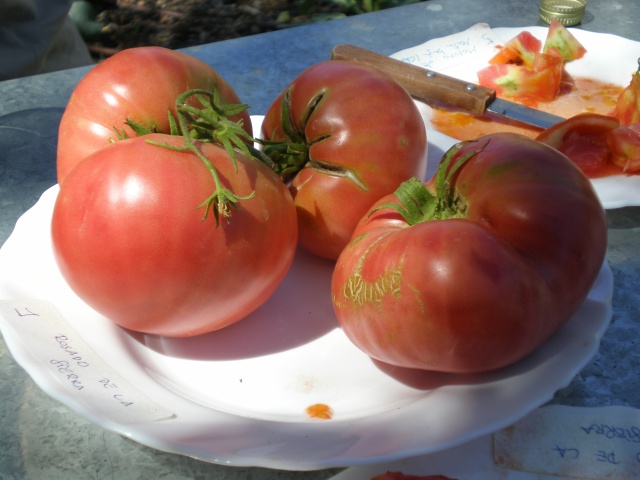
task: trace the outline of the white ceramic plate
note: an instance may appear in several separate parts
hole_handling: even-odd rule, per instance
[[[640,53],[640,43],[614,35],[595,33],[577,29],[570,30],[587,50],[587,54],[581,59],[567,64],[566,71],[574,77],[590,78],[626,87],[631,79],[631,74],[637,70]],[[616,175],[605,178],[593,179],[592,182],[605,208],[609,209],[640,205],[640,175]],[[478,83],[476,72],[486,66],[490,55],[486,53],[469,59],[462,64],[446,68],[443,73],[472,82]],[[522,28],[495,28],[491,30],[505,43],[523,30],[527,30],[544,42],[548,30],[546,27],[533,26]],[[433,131],[429,121],[429,108],[424,105],[423,112],[429,133]],[[440,134],[440,145],[452,145],[455,140]]]
[[[75,399],[34,357],[1,315],[0,328],[11,353],[43,390],[93,422],[153,448],[226,465],[253,466],[290,470],[305,470],[376,463],[444,450],[510,425],[550,399],[557,390],[566,386],[594,355],[611,318],[612,274],[606,262],[583,306],[563,329],[532,355],[509,368],[483,375],[459,376],[390,368],[373,362],[346,339],[335,321],[330,299],[331,263],[299,251],[287,277],[271,299],[253,314],[237,324],[217,332],[192,339],[166,339],[127,333],[86,306],[66,285],[52,257],[49,232],[50,219],[58,189],[56,185],[45,192],[37,204],[20,218],[13,233],[0,250],[0,299],[34,298],[50,300],[87,344],[124,379],[174,416],[160,421],[124,424]],[[455,141],[439,133],[429,131],[430,176],[443,152]],[[305,408],[316,403],[328,404],[335,412],[331,421],[307,418]],[[261,117],[253,117],[254,124],[258,127]]]
[[[0,317],[0,327],[11,353],[44,391],[92,421],[153,448],[223,464],[297,470],[366,464],[443,450],[509,425],[550,399],[557,390],[566,386],[597,351],[599,342],[611,318],[612,273],[605,263],[587,300],[569,323],[540,349],[520,363],[491,374],[458,376],[391,368],[376,364],[349,343],[334,319],[330,299],[331,263],[300,252],[283,284],[262,308],[234,326],[193,339],[169,339],[129,334],[91,310],[70,291],[57,269],[50,246],[49,224],[58,188],[54,185],[18,221],[15,230],[0,251],[0,299],[35,298],[51,301],[88,345],[122,377],[175,417],[166,420],[124,425],[71,396],[52,372],[39,364],[4,318]],[[326,403],[335,411],[332,420],[313,420],[304,415],[307,405]]]

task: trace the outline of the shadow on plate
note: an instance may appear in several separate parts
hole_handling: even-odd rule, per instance
[[[293,265],[284,280],[269,300],[257,310],[237,323],[213,332],[195,337],[185,338],[171,338],[133,332],[129,332],[130,336],[138,342],[161,354],[178,358],[208,361],[220,361],[253,358],[293,349],[314,341],[339,327],[333,311],[330,292],[331,278],[334,263],[312,255],[300,249],[296,254]]]

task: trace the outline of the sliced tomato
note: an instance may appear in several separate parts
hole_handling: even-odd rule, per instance
[[[547,35],[542,51],[546,53],[549,49],[553,47],[560,51],[565,62],[582,58],[586,54],[587,50],[567,28],[555,19],[552,19],[548,30]]]
[[[595,177],[601,175],[610,159],[609,147],[607,137],[611,131],[619,127],[619,122],[615,117],[591,113],[583,113],[570,118],[545,130],[538,135],[537,140],[553,147],[568,157],[589,177]]]
[[[617,101],[615,113],[621,124],[626,125],[632,125],[640,122],[640,61],[639,64],[639,68],[632,76],[631,82],[623,91],[620,95]]]
[[[551,101],[557,97],[563,76],[563,61],[557,54],[549,53],[537,53],[532,60],[531,67],[513,64],[495,64],[487,66],[478,72],[479,83],[484,86],[495,90],[498,96],[512,98],[524,103],[534,103],[538,101]]]
[[[606,137],[606,143],[611,152],[611,162],[622,168],[623,172],[628,173],[640,172],[640,122],[630,126],[622,125],[610,131]]]
[[[489,61],[489,64],[503,64],[510,63],[523,64],[530,67],[533,62],[534,56],[541,51],[542,42],[536,37],[528,31],[523,31],[507,42]]]

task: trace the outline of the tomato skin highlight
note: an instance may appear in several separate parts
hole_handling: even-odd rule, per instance
[[[292,123],[304,142],[310,159],[289,183],[298,213],[300,244],[308,251],[322,257],[335,260],[348,242],[357,223],[373,202],[385,194],[393,192],[401,182],[413,176],[425,178],[427,145],[426,132],[421,115],[408,93],[392,79],[374,69],[351,62],[333,60],[314,65],[300,74],[281,94],[267,111],[262,127],[262,138],[271,141],[286,141],[290,139],[284,130],[282,102],[287,93]],[[335,170],[350,171],[352,178],[337,175]],[[329,168],[318,168],[318,163]]]
[[[188,90],[201,89],[212,91],[217,86],[223,104],[240,104],[240,100],[234,90],[221,76],[205,63],[188,54],[160,47],[138,47],[123,50],[92,68],[81,80],[74,90],[63,114],[59,128],[57,154],[57,183],[62,183],[74,166],[86,157],[117,139],[116,129],[124,132],[129,136],[135,136],[133,130],[124,123],[129,118],[156,133],[170,133],[168,112],[175,114],[175,103],[178,97]],[[249,114],[245,111],[229,119],[243,121],[243,128],[253,136]],[[199,105],[194,99],[190,104]]]
[[[198,144],[201,150],[217,168],[224,186],[239,195],[246,196],[255,191],[255,197],[238,202],[238,209],[232,208],[229,223],[223,217],[217,229],[213,213],[203,220],[205,209],[197,208],[215,189],[211,174],[202,161],[190,152],[178,152],[146,143],[151,140],[178,146],[185,144],[182,137],[152,134],[117,142],[98,151],[78,164],[62,185],[55,204],[51,227],[54,256],[64,278],[77,295],[91,307],[120,326],[134,331],[173,337],[193,336],[215,330],[239,321],[267,300],[286,274],[292,262],[297,242],[297,226],[293,201],[284,184],[267,166],[237,153],[238,170],[237,174],[224,149],[214,144]]]
[[[460,148],[451,163],[469,153],[479,150],[452,178],[453,195],[460,210],[460,218],[428,221],[411,226],[393,209],[376,207],[399,200],[392,194],[377,202],[359,224],[350,243],[338,259],[332,281],[332,297],[337,317],[345,333],[356,346],[373,358],[402,367],[458,373],[475,373],[497,369],[518,361],[536,349],[572,316],[584,300],[604,261],[607,230],[604,211],[589,181],[572,162],[554,149],[518,134],[499,133],[485,136]],[[433,179],[426,186],[433,188]]]

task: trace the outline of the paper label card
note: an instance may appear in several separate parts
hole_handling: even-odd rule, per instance
[[[537,409],[517,423],[494,434],[494,461],[497,466],[512,470],[570,478],[596,480],[606,479],[627,480],[640,478],[640,410],[624,407],[581,408],[556,405]]]
[[[430,70],[441,71],[472,60],[484,59],[488,60],[497,52],[497,48],[502,45],[502,41],[497,37],[488,24],[479,23],[464,31],[428,41],[420,45],[403,50],[391,56],[392,57]]]
[[[101,418],[107,418],[121,424],[142,423],[172,418],[173,414],[156,404],[130,384],[101,358],[93,350],[75,331],[59,312],[51,302],[40,300],[0,300],[0,314],[9,324],[21,344],[41,366],[45,372],[55,378],[60,387],[68,392],[68,397],[83,405],[86,410],[94,413]]]

